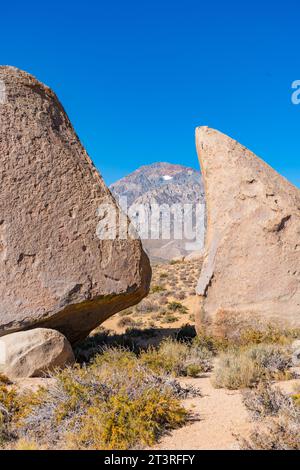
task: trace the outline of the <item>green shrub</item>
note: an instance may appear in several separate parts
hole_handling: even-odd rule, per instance
[[[166,291],[166,288],[162,286],[158,285],[153,285],[151,288],[151,293],[160,293]]]
[[[162,322],[167,323],[176,323],[174,322],[178,321],[178,317],[175,316],[169,313],[168,312],[162,320]]]
[[[168,273],[164,272],[162,272],[159,277],[162,279],[164,279],[168,278]]]
[[[188,311],[187,307],[186,307],[179,302],[173,301],[174,302],[170,302],[167,304],[167,308],[171,311],[174,312],[178,312],[184,314],[186,314]]]

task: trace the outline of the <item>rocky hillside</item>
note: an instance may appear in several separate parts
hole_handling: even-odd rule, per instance
[[[138,222],[135,216],[138,211],[137,206],[142,205],[147,211],[149,223],[154,214],[154,209],[157,205],[169,207],[171,212],[175,205],[180,205],[181,209],[186,211],[184,219],[188,229],[189,221],[188,211],[190,215],[192,231],[195,231],[198,226],[198,235],[191,239],[185,232],[183,222],[171,216],[170,235],[164,234],[162,227],[166,227],[166,221],[160,213],[160,228],[159,239],[153,239],[150,232],[146,235],[141,233],[144,247],[152,259],[157,261],[168,260],[175,257],[184,256],[202,248],[204,232],[204,190],[200,172],[188,167],[162,162],[143,166],[110,186],[111,190],[117,199],[127,197],[127,208],[133,222],[139,230]],[[182,237],[173,233],[182,228]]]

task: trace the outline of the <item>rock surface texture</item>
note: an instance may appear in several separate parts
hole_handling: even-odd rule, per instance
[[[38,328],[31,330],[22,332],[12,333],[0,338],[0,372],[11,379],[26,377],[37,377],[42,376],[48,371],[55,368],[73,364],[75,360],[71,345],[63,335],[57,331],[49,329]]]
[[[207,321],[212,322],[227,312],[244,315],[248,318],[257,316],[268,321],[276,321],[294,326],[300,326],[300,191],[255,155],[237,142],[217,131],[204,127],[196,129],[196,143],[205,186],[207,209],[207,232],[203,266],[196,292],[202,297],[202,309],[197,322]]]
[[[100,240],[96,233],[100,217],[98,209],[104,203],[115,209],[117,204],[81,144],[64,110],[53,92],[30,75],[12,67],[0,67],[0,82],[3,90],[0,106],[0,158],[1,162],[0,233],[0,336],[17,331],[39,327],[58,329],[73,343],[83,338],[92,330],[113,314],[140,301],[148,291],[151,274],[150,264],[138,239],[112,239]]]

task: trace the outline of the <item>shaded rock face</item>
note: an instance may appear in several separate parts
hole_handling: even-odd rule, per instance
[[[196,130],[196,143],[205,187],[207,207],[207,229],[204,262],[197,289],[198,294],[202,297],[202,310],[198,318],[198,323],[215,320],[227,312],[262,318],[268,321],[287,323],[292,326],[300,326],[300,191],[247,149],[232,139],[212,129],[203,127]]]
[[[0,67],[0,81],[2,88],[2,100],[0,104],[0,172],[1,176],[0,219],[0,336],[11,332],[39,327],[58,329],[73,343],[81,339],[111,315],[140,301],[148,292],[151,275],[150,265],[139,240],[129,239],[100,240],[96,234],[99,218],[97,210],[102,203],[116,205],[114,199],[80,143],[64,110],[53,92],[30,75],[11,67]]]
[[[72,365],[75,361],[74,355],[70,343],[62,334],[57,331],[49,329],[38,328],[28,331],[13,333],[0,338],[0,372],[10,379],[29,377],[37,377],[42,376],[49,371],[59,367],[63,367],[67,365]]]

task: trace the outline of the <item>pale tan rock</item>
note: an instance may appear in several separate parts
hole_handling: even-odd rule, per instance
[[[57,331],[49,329],[38,328],[32,330],[13,333],[0,338],[0,372],[10,379],[32,377],[37,377],[45,375],[47,371],[73,364],[75,360],[71,345],[63,335]]]
[[[216,130],[202,127],[196,130],[196,143],[205,187],[207,207],[207,228],[205,252],[202,270],[197,289],[197,293],[202,297],[202,310],[198,316],[198,322],[213,321],[220,315],[226,316],[226,311],[243,315],[248,318],[262,318],[267,321],[274,321],[295,326],[300,326],[300,191],[242,145]]]
[[[0,196],[0,336],[12,332],[39,326],[59,330],[73,343],[83,338],[92,330],[113,314],[138,302],[148,293],[151,269],[140,242],[132,237],[128,239],[100,240],[96,233],[100,218],[97,209],[104,203],[117,207],[114,199],[81,144],[65,112],[54,93],[48,88],[26,73],[12,67],[0,67],[0,82],[3,88],[0,110],[0,173],[1,177]]]
[[[189,254],[184,257],[184,261],[191,261],[202,260],[203,258],[203,251],[196,251]]]

